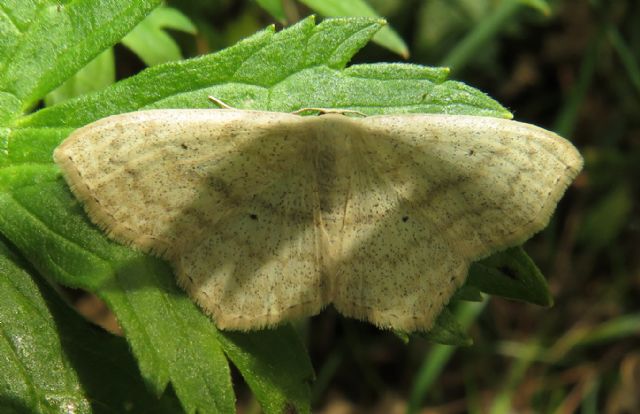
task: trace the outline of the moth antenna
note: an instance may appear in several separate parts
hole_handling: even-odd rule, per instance
[[[209,95],[208,98],[211,101],[222,109],[231,109],[235,110],[238,108],[235,108],[227,104],[218,98],[217,98],[213,96]]]
[[[310,111],[320,112],[320,114],[340,114],[344,115],[351,114],[366,117],[368,116],[360,111],[345,109],[319,108],[317,107],[304,107],[290,113],[297,115],[300,115],[306,112],[312,112]]]

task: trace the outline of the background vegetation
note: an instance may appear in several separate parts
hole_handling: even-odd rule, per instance
[[[424,65],[451,67],[450,77],[484,91],[514,113],[516,119],[554,130],[572,141],[584,155],[587,166],[562,201],[550,227],[524,246],[548,280],[555,304],[551,309],[495,298],[455,308],[457,320],[468,328],[475,345],[468,347],[443,346],[415,337],[406,345],[394,335],[326,311],[298,328],[316,374],[308,396],[282,378],[270,378],[257,385],[245,371],[268,373],[285,368],[250,358],[285,351],[296,335],[287,329],[250,341],[236,336],[199,337],[202,349],[220,347],[237,368],[231,368],[239,410],[249,412],[269,411],[290,410],[309,397],[315,412],[437,412],[441,413],[490,412],[627,413],[640,412],[640,189],[640,5],[637,1],[557,0],[553,1],[479,0],[368,0],[369,8],[356,1],[221,1],[181,0],[155,11],[114,47],[102,53],[84,69],[30,108],[53,107],[73,97],[98,91],[154,65],[223,49],[273,23],[290,25],[314,12],[323,15],[363,14],[384,16],[391,24],[352,59],[352,63],[407,61]],[[158,368],[157,361],[137,359],[146,381],[139,378],[133,360],[121,338],[98,331],[80,346],[69,339],[87,329],[45,284],[36,280],[45,300],[34,299],[34,313],[52,312],[60,323],[57,327],[65,351],[60,366],[75,365],[79,379],[67,378],[66,392],[81,382],[95,411],[95,401],[120,395],[134,412],[174,412],[189,403],[194,410],[214,403],[221,412],[233,402],[231,398],[197,399],[199,382],[175,381],[171,366]],[[0,271],[14,275],[12,289],[25,292],[32,288],[25,272],[38,273],[12,246],[18,242],[4,227],[0,247],[9,261],[0,261]],[[74,290],[64,291],[84,315],[117,333],[121,332],[111,313],[94,297]],[[83,354],[115,355],[109,363],[83,365]],[[97,372],[117,371],[123,376],[111,378],[109,390],[94,380]],[[0,397],[0,405],[22,413],[32,406],[8,399]],[[298,377],[313,376],[304,361],[294,361]],[[43,128],[53,117],[24,121],[31,128]],[[170,378],[175,383],[159,402],[147,389],[161,393]],[[209,367],[185,351],[185,364],[202,365],[200,373]],[[203,360],[223,359],[220,349],[199,357]],[[270,398],[281,385],[292,386],[278,397]],[[42,350],[56,338],[40,337]],[[37,406],[44,412],[57,412],[46,404]],[[105,91],[105,96],[117,101],[119,95]],[[124,253],[100,246],[114,256]],[[118,297],[106,296],[119,307]],[[6,13],[10,2],[0,1]],[[199,327],[197,318],[186,322]],[[163,359],[162,349],[153,357]],[[40,360],[50,357],[44,350]]]

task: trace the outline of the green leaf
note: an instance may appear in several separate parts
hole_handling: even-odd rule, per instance
[[[0,412],[41,412],[46,413],[63,412],[64,407],[70,407],[77,413],[90,413],[90,405],[84,394],[77,375],[64,353],[56,325],[50,314],[37,286],[33,282],[28,274],[12,261],[5,244],[0,244],[0,319],[0,401]]]
[[[141,22],[121,41],[142,59],[144,63],[150,66],[182,58],[180,50],[174,40],[161,29],[168,28],[195,34],[195,26],[183,15],[175,9],[161,7],[154,10]],[[102,89],[115,82],[115,62],[113,48],[104,51],[56,89],[48,94],[45,98],[46,105],[51,106],[73,97],[79,96]]]
[[[101,52],[116,42],[130,30],[144,16],[159,4],[161,0],[113,0],[97,2],[87,1],[78,1],[62,3],[54,0],[44,0],[36,4],[29,2],[18,2],[15,8],[4,11],[2,25],[8,38],[0,44],[0,91],[13,95],[20,101],[22,110],[32,107],[42,97],[84,66]]]
[[[493,255],[481,261],[473,263],[470,269],[466,285],[473,286],[486,293],[545,306],[553,306],[553,301],[546,280],[535,264],[527,255],[521,247],[514,247]]]
[[[261,403],[263,410],[269,413],[281,413],[292,412],[301,413],[310,412],[309,405],[310,394],[309,385],[316,377],[310,362],[306,355],[306,350],[291,326],[283,326],[276,329],[259,331],[249,335],[236,332],[225,332],[221,337],[223,346],[229,358],[239,370]]]
[[[45,99],[45,103],[48,107],[71,98],[100,90],[114,83],[115,81],[115,63],[113,50],[110,48],[103,52],[61,85],[53,91],[46,95]]]
[[[151,108],[212,108],[206,95],[212,95],[235,107],[289,112],[306,107],[316,107],[358,110],[367,114],[422,112],[429,113],[470,114],[510,118],[512,114],[485,94],[460,82],[443,81],[446,69],[420,68],[415,65],[393,64],[357,65],[344,69],[351,56],[367,43],[381,25],[376,19],[329,19],[315,27],[312,19],[306,19],[295,26],[276,34],[269,28],[221,52],[195,59],[170,63],[148,69],[136,76],[119,82],[106,90],[49,108],[23,118],[17,124],[24,128],[46,128],[49,133],[60,133],[60,140],[70,132],[69,128],[78,127],[112,114]],[[300,49],[308,50],[305,54],[299,53]]]
[[[37,276],[28,274],[23,268],[25,264],[11,253],[5,244],[0,239],[0,284],[3,294],[0,298],[1,357],[3,361],[0,373],[0,411],[57,413],[70,411],[72,406],[76,412],[101,412],[176,413],[179,407],[175,398],[165,397],[158,399],[147,391],[124,339],[109,334],[87,323],[65,304],[53,289]]]
[[[304,4],[321,15],[331,17],[362,17],[381,18],[369,5],[365,0],[351,0],[347,1],[339,0],[299,0]],[[384,27],[373,37],[373,41],[405,58],[409,58],[409,52],[408,48],[400,36],[394,30],[389,27]]]
[[[19,99],[13,95],[6,92],[0,91],[0,123],[4,124],[10,122],[20,111],[21,103]],[[3,139],[0,143],[4,143],[6,139],[7,129],[0,129],[0,139]]]
[[[286,18],[285,11],[281,0],[256,0],[256,3],[266,11],[273,17],[281,23],[285,22]]]
[[[171,29],[181,31],[192,34],[195,34],[197,30],[191,21],[179,11],[175,9],[166,7],[161,7],[154,10],[129,33],[120,41],[126,46],[139,56],[147,66],[152,66],[171,61],[182,59],[182,54],[176,42],[162,29]]]

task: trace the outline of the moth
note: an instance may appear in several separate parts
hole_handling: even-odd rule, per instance
[[[164,258],[171,264],[179,284],[222,329],[251,330],[276,325],[282,321],[316,314],[331,303],[341,314],[405,332],[428,330],[456,290],[464,283],[470,264],[493,253],[522,243],[546,226],[560,198],[582,168],[582,157],[568,141],[539,127],[510,120],[478,116],[410,114],[355,117],[338,114],[303,116],[287,113],[229,109],[166,109],[134,112],[108,117],[76,130],[55,150],[54,157],[75,196],[83,203],[89,218],[114,240]]]

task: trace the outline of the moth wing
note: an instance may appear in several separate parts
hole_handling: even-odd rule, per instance
[[[582,159],[573,146],[555,134],[534,126],[503,119],[463,116],[407,115],[371,117],[360,120],[362,133],[354,134],[352,141],[351,197],[346,208],[341,247],[341,260],[336,266],[335,306],[343,314],[372,322],[380,326],[408,331],[427,330],[453,294],[464,282],[470,264],[492,253],[521,243],[546,226],[561,196],[582,167]]]
[[[283,319],[318,312],[327,301],[321,269],[319,233],[315,222],[317,214],[317,195],[313,190],[314,176],[309,147],[310,135],[294,115],[254,111],[216,110],[153,110],[109,117],[74,132],[56,151],[54,156],[75,193],[84,203],[89,217],[114,239],[166,258],[173,266],[180,284],[223,328],[252,329],[274,324]]]

